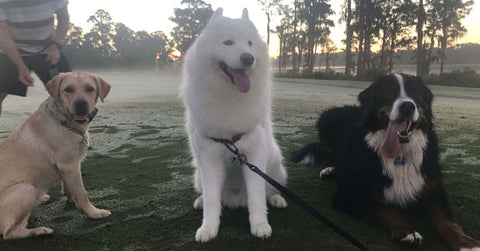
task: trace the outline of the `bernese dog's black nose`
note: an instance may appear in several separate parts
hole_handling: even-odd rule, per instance
[[[77,99],[74,103],[74,111],[76,115],[87,115],[88,113],[88,103],[85,99],[81,98],[79,99]]]
[[[399,109],[400,114],[404,116],[402,117],[410,117],[415,111],[415,104],[413,102],[409,101],[404,101],[406,102],[401,103]]]
[[[255,59],[253,55],[249,53],[246,53],[242,54],[240,59],[242,63],[246,66],[248,66],[252,65]]]

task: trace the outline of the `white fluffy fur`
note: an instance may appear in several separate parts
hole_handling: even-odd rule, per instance
[[[252,234],[265,239],[271,235],[271,229],[267,219],[267,201],[274,206],[285,207],[287,202],[260,177],[244,166],[241,170],[233,169],[231,161],[233,156],[222,144],[212,141],[210,137],[229,139],[236,134],[245,133],[240,141],[236,143],[241,152],[247,155],[250,161],[280,183],[286,184],[286,173],[281,163],[282,159],[280,150],[273,136],[271,118],[271,94],[270,63],[266,45],[260,38],[255,27],[248,19],[248,13],[245,9],[241,19],[231,19],[222,16],[222,10],[218,9],[211,18],[208,25],[186,54],[181,92],[186,108],[186,124],[195,170],[195,186],[202,195],[194,202],[194,208],[203,209],[203,222],[196,234],[196,241],[206,242],[217,236],[219,226],[222,204],[231,207],[248,206]],[[218,63],[222,61],[233,68],[242,68],[240,57],[243,53],[251,53],[255,58],[255,63],[246,71],[252,84],[248,93],[240,93],[237,89],[223,73]],[[222,43],[226,40],[234,41],[233,45],[227,46]],[[247,42],[252,41],[252,46]]]
[[[385,140],[386,129],[374,132],[370,132],[365,137],[366,142],[373,150],[377,152],[382,162],[383,169],[383,173],[392,180],[392,185],[384,190],[384,196],[386,201],[400,206],[405,206],[410,202],[415,201],[417,196],[422,189],[425,183],[424,177],[421,172],[421,167],[423,160],[423,154],[428,141],[426,136],[421,130],[417,130],[412,133],[409,144],[401,144],[401,149],[396,157],[405,158],[405,165],[395,165],[394,159],[384,157],[380,152],[380,148]],[[402,103],[406,101],[410,101],[415,105],[415,109],[412,120],[417,121],[419,117],[419,113],[415,102],[406,94],[403,77],[399,74],[395,74],[400,90],[399,96],[393,104],[390,116],[390,120],[397,120],[399,116],[399,108]]]
[[[425,134],[419,130],[414,131],[410,139],[410,143],[401,145],[401,149],[398,156],[405,158],[405,165],[394,165],[394,159],[385,158],[380,153],[380,148],[384,140],[386,130],[384,129],[366,135],[365,139],[367,143],[373,150],[377,152],[381,159],[384,174],[392,180],[392,185],[384,190],[384,196],[386,201],[401,206],[406,206],[410,201],[415,201],[417,196],[423,187],[425,183],[420,167],[423,161],[423,153],[427,143],[427,139]]]
[[[400,88],[400,92],[399,96],[395,101],[393,105],[391,114],[390,115],[390,120],[397,120],[400,115],[399,112],[399,108],[402,103],[410,101],[411,102],[415,105],[415,110],[413,115],[412,118],[413,121],[417,121],[419,118],[419,113],[416,105],[414,101],[406,94],[405,89],[403,77],[399,74],[393,74],[396,78]]]

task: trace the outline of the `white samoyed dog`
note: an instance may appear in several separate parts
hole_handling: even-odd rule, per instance
[[[203,223],[196,233],[196,241],[206,242],[216,237],[219,228],[222,205],[230,207],[248,206],[251,231],[253,235],[262,238],[267,238],[273,233],[267,218],[267,201],[272,207],[283,208],[287,206],[285,199],[259,176],[246,167],[235,169],[232,165],[233,154],[219,141],[231,139],[243,154],[247,155],[249,161],[280,183],[285,185],[287,176],[282,164],[282,158],[280,150],[273,136],[271,117],[271,83],[270,62],[266,44],[261,40],[255,27],[248,17],[248,10],[244,9],[241,19],[233,19],[222,16],[223,11],[220,7],[213,15],[205,29],[188,50],[185,57],[181,92],[186,108],[186,124],[193,160],[193,165],[196,169],[195,176],[195,186],[201,194],[194,202],[195,209],[203,209]]]

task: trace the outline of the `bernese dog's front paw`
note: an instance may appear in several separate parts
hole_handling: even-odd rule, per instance
[[[417,246],[421,244],[423,240],[423,238],[419,233],[415,231],[415,232],[405,235],[404,237],[399,239],[401,243],[413,246]]]
[[[325,179],[327,179],[333,176],[335,171],[335,169],[332,165],[332,167],[328,167],[320,171],[320,175],[319,173],[320,178]]]
[[[480,241],[467,236],[466,240],[464,240],[462,244],[460,246],[459,250],[462,251],[480,251]]]

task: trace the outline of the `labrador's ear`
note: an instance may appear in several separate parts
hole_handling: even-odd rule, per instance
[[[105,98],[109,93],[111,88],[111,85],[105,81],[105,80],[98,76],[94,75],[92,76],[94,77],[96,84],[97,88],[97,92],[98,96],[103,103]]]
[[[66,75],[65,73],[60,73],[60,74],[56,76],[52,79],[46,84],[46,89],[47,91],[54,100],[55,100],[59,97],[61,84]]]

